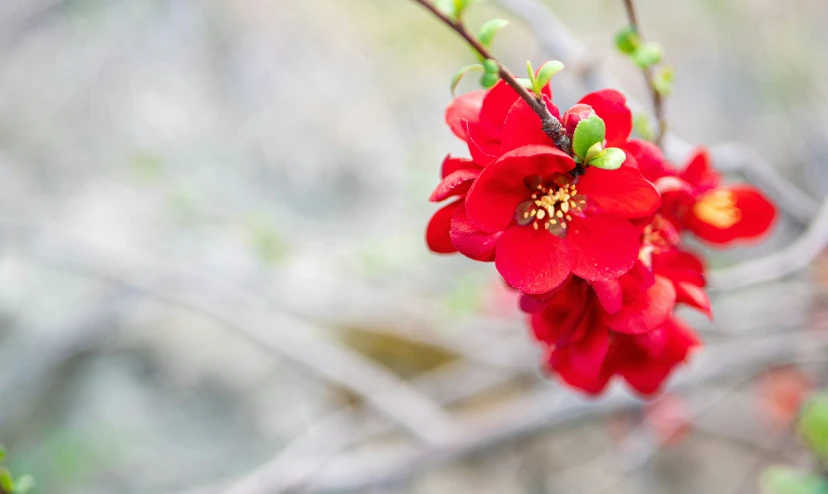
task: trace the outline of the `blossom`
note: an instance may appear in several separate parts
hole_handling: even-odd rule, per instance
[[[536,339],[547,346],[547,364],[549,369],[569,385],[591,394],[601,393],[614,376],[619,376],[638,392],[645,395],[656,393],[674,368],[684,362],[690,351],[699,345],[699,340],[690,328],[671,315],[673,306],[670,301],[675,294],[670,283],[663,280],[648,286],[641,278],[647,278],[645,268],[641,267],[625,275],[628,280],[622,284],[622,293],[614,304],[608,304],[606,295],[582,279],[573,276],[543,303],[525,295],[522,307],[531,311],[531,325]],[[610,305],[615,314],[606,310]],[[640,303],[647,298],[651,303]]]
[[[576,165],[572,158],[556,148],[542,145],[526,145],[508,152],[482,170],[466,194],[464,215],[456,216],[452,222],[452,240],[474,242],[465,232],[502,233],[497,240],[494,253],[495,266],[510,286],[531,294],[545,293],[559,286],[570,273],[590,281],[616,278],[632,268],[638,256],[640,231],[628,219],[650,216],[659,208],[660,198],[652,184],[644,179],[638,170],[628,167],[610,171],[590,167],[583,176],[576,178],[569,173]]]

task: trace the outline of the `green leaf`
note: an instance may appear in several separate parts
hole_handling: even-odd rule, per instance
[[[587,152],[584,161],[587,162],[600,155],[604,154],[603,143],[601,142],[597,142],[591,146]]]
[[[500,18],[496,18],[485,22],[481,27],[478,34],[478,39],[486,48],[490,48],[494,38],[495,34],[508,25],[510,21]]]
[[[806,403],[800,416],[797,429],[799,435],[813,453],[820,458],[823,462],[828,461],[828,394],[822,394],[814,397]]]
[[[2,468],[0,471],[0,489],[2,492],[11,494],[14,493],[15,487],[14,481],[11,474],[8,469]]]
[[[536,95],[540,95],[539,90],[536,90],[537,87],[534,68],[531,63],[531,61],[527,60],[526,65],[528,78],[531,84],[529,89],[532,89]]]
[[[545,63],[539,70],[536,78],[535,85],[537,88],[536,94],[540,94],[541,90],[548,84],[552,77],[564,69],[564,63],[554,60]]]
[[[454,96],[456,91],[457,86],[465,74],[471,71],[479,71],[484,72],[485,70],[482,64],[473,64],[461,68],[454,74],[452,78],[450,87],[452,96]]]
[[[828,485],[825,480],[817,475],[786,467],[771,467],[764,472],[761,477],[759,482],[763,493],[768,494],[824,494],[828,493]]]
[[[656,91],[663,96],[667,96],[671,94],[673,89],[673,83],[675,79],[675,71],[673,67],[669,66],[664,66],[654,74],[652,85]]]
[[[603,143],[605,136],[605,125],[602,119],[596,115],[592,115],[587,119],[580,121],[577,126],[573,135],[572,148],[574,153],[583,160],[592,146],[596,143]]]
[[[1,462],[5,461],[6,457],[6,451],[5,447],[1,444],[0,445],[0,462]]]
[[[644,139],[651,142],[654,140],[654,136],[649,119],[648,115],[641,113],[634,115],[633,124],[634,128],[639,135]]]
[[[434,3],[438,10],[439,10],[448,16],[453,19],[457,19],[458,15],[457,4],[456,0],[434,0]]]
[[[660,45],[656,43],[646,43],[637,47],[632,54],[632,59],[640,68],[648,68],[660,62],[662,57],[662,49]]]
[[[615,40],[616,47],[620,52],[628,55],[632,55],[640,45],[640,38],[635,29],[631,26],[627,26],[619,31],[616,35]]]
[[[532,90],[533,88],[532,82],[530,79],[524,78],[516,78],[516,81],[524,88]]]
[[[587,161],[589,165],[607,170],[614,170],[621,167],[626,158],[626,155],[622,149],[610,147],[604,150],[598,154],[598,155]]]

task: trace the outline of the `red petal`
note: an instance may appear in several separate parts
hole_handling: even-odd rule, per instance
[[[484,129],[480,125],[464,123],[467,135],[467,142],[468,148],[474,162],[481,168],[486,166],[497,158],[499,154],[500,144],[499,138],[495,139],[486,134]]]
[[[659,329],[665,333],[666,341],[662,356],[658,359],[646,356],[641,350],[636,351],[634,344],[627,343],[624,351],[626,355],[624,363],[620,365],[619,372],[633,389],[645,395],[650,395],[658,392],[666,379],[676,366],[682,363],[686,358],[690,350],[699,345],[699,341],[693,331],[675,318],[671,318]]]
[[[439,202],[449,197],[453,196],[464,195],[470,188],[475,178],[480,174],[479,170],[460,169],[450,174],[441,181],[430,196],[428,201],[435,202]]]
[[[601,305],[605,311],[611,314],[618,312],[621,308],[623,301],[623,297],[622,286],[618,279],[611,279],[606,281],[596,281],[591,284],[596,294]]]
[[[696,149],[689,159],[687,165],[679,177],[696,188],[705,190],[717,187],[720,181],[720,176],[713,170],[708,152],[705,148],[700,147]]]
[[[660,178],[667,176],[672,176],[676,174],[658,147],[652,143],[642,140],[634,139],[625,143],[621,148],[633,155],[638,168],[646,179],[652,182]]]
[[[628,138],[632,130],[633,122],[631,110],[626,104],[626,98],[623,94],[616,90],[610,89],[605,89],[588,94],[579,101],[579,103],[590,105],[601,119],[603,119],[606,127],[606,141],[608,147],[619,146]]]
[[[445,178],[452,173],[458,170],[464,169],[471,170],[479,170],[482,168],[472,160],[465,158],[452,157],[451,155],[447,155],[444,159],[441,166],[441,178]]]
[[[572,262],[572,252],[565,241],[543,229],[536,230],[531,227],[512,226],[504,232],[498,244],[496,252],[496,268],[510,286],[529,294],[542,294],[555,288],[565,281],[571,270]]]
[[[466,141],[466,130],[463,121],[475,123],[479,120],[479,114],[484,97],[486,94],[486,90],[478,90],[463,94],[453,99],[449,104],[445,112],[445,120],[454,134],[459,138]]]
[[[468,257],[477,261],[488,262],[494,261],[495,257],[495,251],[502,232],[490,233],[483,232],[475,228],[466,214],[465,205],[461,203],[456,209],[451,221],[450,232],[450,236],[451,242],[458,251]]]
[[[579,193],[586,195],[589,203],[594,203],[606,212],[627,218],[638,218],[652,215],[658,210],[661,204],[661,197],[652,184],[643,177],[640,171],[630,167],[622,167],[615,170],[606,170],[590,167],[584,175],[580,177],[577,186]]]
[[[437,211],[432,217],[427,225],[426,240],[429,249],[436,253],[446,254],[455,252],[458,250],[452,245],[449,233],[452,217],[457,207],[462,204],[462,200],[458,200],[448,204]]]
[[[484,169],[466,196],[466,206],[467,212],[472,221],[479,229],[489,232],[504,230],[512,221],[517,206],[528,198],[531,193],[524,181],[524,177],[536,175],[544,179],[551,179],[555,174],[571,170],[574,166],[574,160],[556,148],[549,146],[532,145],[523,147],[509,152]]]
[[[589,317],[585,317],[580,324],[589,326],[584,339],[575,344],[569,346],[569,363],[573,372],[591,376],[595,376],[599,374],[609,349],[609,333],[606,328],[598,324],[597,318],[594,314]]]
[[[508,84],[501,80],[491,88],[487,92],[482,102],[480,113],[480,123],[492,130],[499,131],[502,127],[508,113],[512,106],[519,97],[518,95]]]
[[[573,257],[572,273],[589,281],[601,281],[619,277],[631,269],[637,260],[639,248],[639,230],[623,218],[609,215],[601,215],[582,219],[577,216],[570,226],[566,239],[572,249]]]
[[[702,287],[690,283],[680,282],[674,284],[676,291],[676,303],[684,303],[699,310],[712,320],[712,313],[710,300],[705,291]]]
[[[554,146],[554,142],[545,133],[542,129],[542,123],[539,117],[531,107],[523,99],[518,99],[514,104],[507,115],[503,127],[501,138],[501,152],[504,153],[525,145],[532,144],[541,144],[550,146]],[[546,98],[543,99],[552,112],[557,111],[557,108]]]
[[[734,202],[734,207],[740,211],[741,219],[728,228],[719,228],[714,225],[707,223],[700,218],[691,213],[688,219],[688,227],[695,235],[708,242],[720,246],[725,245],[735,240],[756,240],[768,232],[776,219],[777,211],[775,206],[758,190],[748,186],[735,186],[723,189],[733,194]]]
[[[601,369],[596,373],[585,373],[575,368],[572,364],[571,350],[569,346],[552,351],[549,356],[548,363],[550,367],[564,382],[573,387],[581,390],[591,395],[596,395],[601,393],[606,387],[612,375],[611,369],[607,366]]]
[[[664,323],[671,313],[675,305],[676,293],[673,284],[667,279],[661,276],[656,276],[654,285],[645,290],[640,290],[639,286],[625,284],[624,303],[620,311],[609,318],[608,325],[615,331],[627,334],[641,334],[653,330]]]

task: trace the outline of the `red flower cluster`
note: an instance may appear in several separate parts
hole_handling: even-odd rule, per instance
[[[647,395],[657,392],[669,374],[700,343],[694,331],[673,315],[676,304],[684,304],[710,315],[710,305],[706,294],[703,262],[681,247],[680,232],[687,231],[712,244],[725,245],[736,239],[754,239],[767,231],[775,218],[775,207],[758,191],[747,186],[722,186],[703,149],[697,152],[682,171],[676,170],[653,144],[629,138],[633,120],[624,95],[612,89],[590,93],[561,116],[548,85],[542,93],[543,101],[571,138],[579,123],[597,114],[605,125],[604,146],[621,148],[626,156],[622,166],[614,170],[593,167],[559,149],[542,130],[537,114],[509,85],[500,82],[487,91],[475,91],[456,98],[447,108],[446,120],[453,133],[466,142],[472,159],[446,157],[442,165],[442,179],[429,200],[436,202],[454,199],[433,215],[425,237],[431,250],[440,253],[459,252],[474,260],[493,263],[507,284],[522,292],[521,309],[529,314],[534,336],[546,348],[548,367],[568,384],[591,394],[600,393],[614,376],[619,376],[638,392]]]

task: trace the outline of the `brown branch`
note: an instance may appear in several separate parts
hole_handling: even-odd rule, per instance
[[[645,79],[650,91],[653,104],[654,113],[658,123],[658,128],[654,137],[655,143],[662,148],[662,142],[667,130],[667,123],[664,105],[664,99],[657,89],[654,83],[654,72],[651,66],[643,69]],[[643,37],[639,25],[635,9],[634,0],[624,0],[624,5],[630,26],[634,29],[639,38],[643,40]]]
[[[566,135],[565,130],[559,120],[553,116],[542,99],[535,96],[526,89],[504,65],[500,63],[476,37],[469,32],[461,21],[453,19],[441,11],[429,0],[414,0],[432,13],[444,23],[467,41],[482,57],[493,61],[497,64],[500,76],[535,112],[541,119],[542,129],[546,135],[550,137],[558,148],[571,155],[571,141]]]

